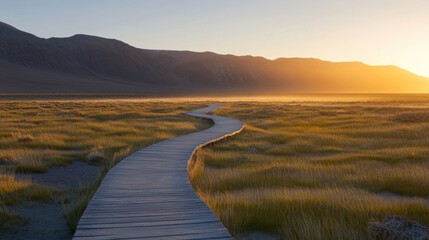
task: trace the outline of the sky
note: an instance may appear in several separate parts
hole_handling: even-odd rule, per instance
[[[261,0],[72,0],[0,0],[0,20],[39,37],[66,37],[80,33],[118,39],[140,48],[177,50],[208,51],[225,54],[262,56],[271,59],[282,57],[310,57],[333,61],[359,61],[373,65],[396,65],[420,75],[429,77],[429,0]]]

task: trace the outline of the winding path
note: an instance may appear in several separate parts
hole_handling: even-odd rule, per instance
[[[210,105],[209,107],[192,111],[186,114],[196,117],[210,119],[214,122],[213,126],[205,130],[181,136],[154,144],[136,152],[121,161],[108,172],[96,193],[90,202],[79,222],[73,240],[88,239],[203,239],[232,239],[230,234],[206,205],[196,195],[188,179],[187,164],[193,153],[197,148],[209,143],[242,131],[243,125],[239,120],[218,116],[204,114],[210,111],[216,109],[219,105]]]

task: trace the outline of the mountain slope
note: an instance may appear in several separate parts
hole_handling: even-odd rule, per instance
[[[0,93],[177,93],[181,92],[198,93],[213,91],[238,92],[377,92],[427,92],[429,88],[429,80],[393,66],[370,66],[357,62],[335,63],[315,59],[285,58],[270,60],[261,57],[222,55],[208,52],[200,53],[185,51],[145,50],[136,48],[117,40],[85,35],[77,35],[67,38],[54,38],[44,39],[21,31],[0,21]]]

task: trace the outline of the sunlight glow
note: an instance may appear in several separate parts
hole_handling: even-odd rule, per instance
[[[1,20],[18,28],[35,34],[42,37],[67,36],[81,33],[119,39],[139,48],[202,51],[211,51],[224,54],[263,56],[270,59],[282,57],[312,57],[332,61],[359,61],[373,65],[395,65],[420,75],[429,77],[429,23],[428,19],[429,1],[423,0],[342,0],[311,1],[307,0],[233,0],[189,0],[185,1],[167,0],[148,0],[144,1],[130,0],[116,1],[112,0],[94,1],[79,0],[73,1],[55,1],[51,0],[29,1],[3,0],[0,9]]]

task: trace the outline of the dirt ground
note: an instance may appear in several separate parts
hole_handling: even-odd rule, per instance
[[[25,240],[29,239],[36,240],[66,240],[72,238],[67,222],[64,216],[64,205],[57,201],[47,202],[40,202],[25,202],[9,209],[23,216],[26,220],[25,225],[15,229],[10,229],[0,233],[0,239],[17,240]],[[99,171],[99,167],[94,165],[89,165],[83,162],[76,161],[71,164],[63,167],[54,167],[45,173],[22,174],[18,176],[25,179],[31,179],[33,182],[66,190],[69,192],[69,197],[72,198],[76,197],[76,193],[81,186],[88,184],[95,180]]]

